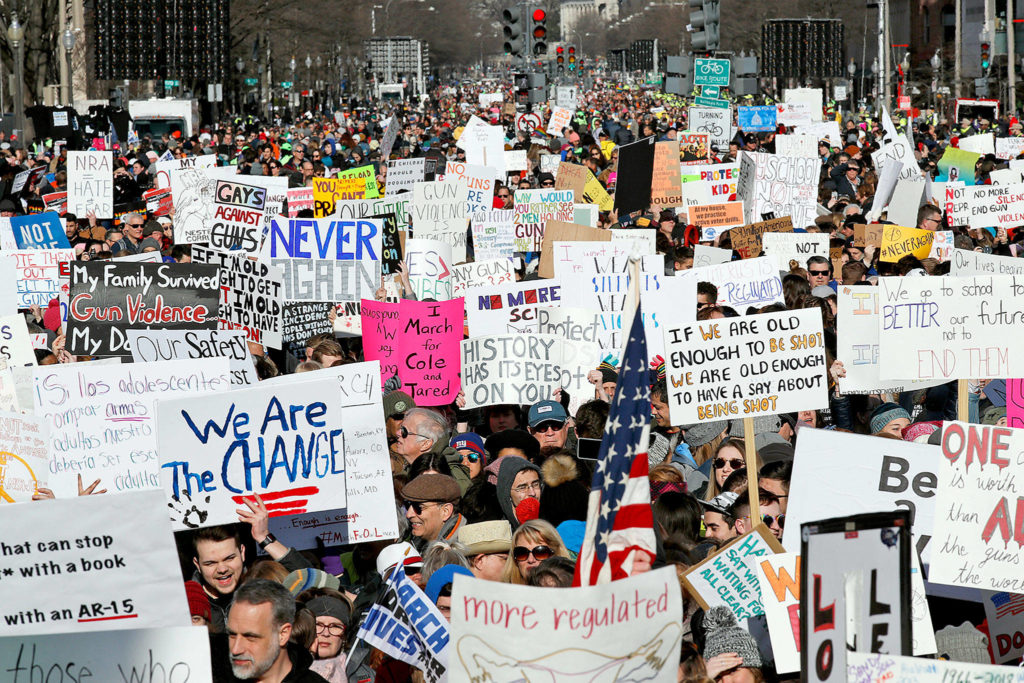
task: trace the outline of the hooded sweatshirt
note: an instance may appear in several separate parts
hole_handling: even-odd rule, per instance
[[[521,525],[515,513],[515,506],[512,501],[511,494],[511,488],[516,477],[522,470],[533,470],[541,477],[541,469],[523,458],[516,456],[506,456],[501,459],[497,480],[497,492],[498,500],[502,510],[513,529],[517,528]]]

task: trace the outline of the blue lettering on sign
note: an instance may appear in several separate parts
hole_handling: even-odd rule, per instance
[[[44,213],[10,217],[11,225],[17,245],[19,249],[70,249],[71,247],[58,214],[54,212],[44,212]]]
[[[286,220],[271,219],[269,257],[317,258],[331,260],[381,260],[374,246],[374,239],[381,240],[382,228],[380,222],[366,219],[344,220],[330,218],[318,219],[295,218]]]

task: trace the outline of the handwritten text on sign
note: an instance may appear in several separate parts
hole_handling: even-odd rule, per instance
[[[665,342],[668,359],[669,404],[672,424],[686,424],[744,417],[765,413],[774,414],[827,407],[827,392],[824,344],[821,315],[817,310],[805,309],[794,311],[695,323],[680,327],[665,327]]]
[[[572,190],[516,190],[514,197],[514,251],[528,252],[541,250],[545,224],[549,219],[572,223],[574,215],[574,198]]]
[[[462,341],[462,380],[468,408],[510,403],[530,404],[550,398],[561,377],[564,341],[552,335],[518,334],[520,335],[476,337]]]

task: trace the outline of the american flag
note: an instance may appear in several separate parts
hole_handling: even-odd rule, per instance
[[[586,530],[576,566],[574,585],[594,585],[628,577],[638,553],[646,553],[653,562],[655,554],[655,539],[651,506],[647,449],[651,409],[646,360],[647,353],[640,306],[635,312],[603,438],[589,498]]]
[[[1001,618],[1024,613],[1024,595],[1013,593],[1001,592],[993,595],[990,598],[995,609],[995,614],[997,618]]]

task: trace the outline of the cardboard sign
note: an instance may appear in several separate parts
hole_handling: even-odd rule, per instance
[[[803,228],[813,224],[817,214],[818,187],[821,163],[818,158],[795,158],[755,152],[743,153],[741,161],[740,174],[737,185],[737,198],[743,201],[746,209],[747,221],[751,223],[761,219],[763,215],[790,216],[794,227]]]
[[[930,231],[896,225],[886,225],[883,230],[883,234],[880,255],[880,262],[894,263],[904,256],[910,254],[919,259],[927,258],[930,252],[934,233]]]
[[[685,326],[667,325],[664,330],[669,386],[669,408],[673,424],[688,424],[738,418],[824,408],[828,405],[824,342],[820,312],[812,308],[793,311],[694,323]]]
[[[554,262],[554,246],[556,242],[608,242],[612,240],[612,235],[609,230],[593,228],[555,220],[547,222],[542,243],[540,263],[538,269],[538,273],[542,279],[555,277]]]
[[[75,251],[70,249],[45,249],[41,250],[0,251],[0,260],[12,262],[14,270],[13,281],[16,285],[17,308],[29,308],[35,304],[45,310],[51,300],[68,291],[68,265],[62,265],[75,261]]]
[[[881,224],[876,224],[862,225],[856,224],[854,227],[854,244],[862,248],[869,246],[873,246],[880,249],[881,247],[885,225]]]
[[[514,194],[513,222],[514,226],[514,252],[541,252],[545,226],[548,221],[554,220],[572,224],[574,215],[574,199],[572,191],[562,190],[516,190]]]
[[[790,270],[790,261],[794,261],[802,268],[808,268],[808,258],[815,256],[831,257],[829,247],[830,242],[829,235],[825,233],[788,233],[766,233],[761,236],[765,256],[773,256],[783,270]]]
[[[1024,376],[1024,364],[1019,354],[1013,352],[1020,334],[1024,331],[1024,308],[1014,293],[1019,286],[1011,275],[985,277],[881,277],[880,376],[886,379],[908,379],[1003,378]]]
[[[188,160],[175,160],[171,163],[179,163],[177,167],[172,166],[168,171],[175,213],[174,220],[174,231],[175,243],[188,244],[207,241],[209,237],[209,219],[212,212],[216,186],[216,181],[206,171],[216,164],[216,155],[207,155]],[[186,165],[186,161],[193,162]]]
[[[282,341],[304,343],[315,335],[332,332],[332,325],[328,314],[333,304],[329,302],[289,302],[284,304],[282,316]]]
[[[569,589],[540,588],[491,582],[457,575],[453,587],[451,619],[452,655],[450,659],[451,680],[489,680],[500,683],[523,680],[523,671],[534,672],[545,680],[562,681],[580,677],[595,681],[601,672],[628,672],[634,680],[669,683],[678,679],[678,655],[682,639],[682,603],[679,584],[671,568],[662,568],[610,583]],[[507,639],[510,628],[516,632],[522,646],[513,647]]]
[[[645,210],[650,206],[651,200],[652,174],[655,150],[655,136],[617,147],[619,153],[614,200],[614,205],[621,217],[638,210]]]
[[[776,117],[776,108],[773,106],[737,106],[738,126],[744,133],[751,132],[775,132],[777,128]]]
[[[548,135],[558,138],[563,136],[564,129],[570,126],[575,110],[559,106],[555,106],[551,108],[551,112],[546,131]]]
[[[67,156],[68,207],[67,211],[78,216],[84,216],[94,211],[98,219],[113,218],[113,180],[112,153],[102,151],[68,151]]]
[[[760,255],[763,249],[762,236],[766,233],[793,233],[792,219],[788,216],[781,217],[732,228],[729,233],[733,249],[740,254],[741,259],[755,258]]]
[[[19,530],[18,538],[7,537],[3,563],[4,576],[0,583],[0,598],[5,606],[5,618],[0,635],[16,636],[123,629],[127,626],[157,628],[188,625],[190,621],[175,547],[164,504],[160,491],[131,491],[116,496],[116,513],[112,514],[110,496],[63,497],[40,504],[0,506],[0,527],[8,531]],[[0,658],[9,659],[10,653],[0,649]],[[10,647],[9,638],[2,638],[3,648]],[[61,589],[52,589],[56,580]]]
[[[719,265],[694,269],[694,276],[699,281],[708,281],[718,288],[718,304],[732,307],[741,314],[745,316],[748,306],[761,307],[773,303],[783,301],[781,280],[777,263],[772,257],[761,257],[752,259],[733,261]]]
[[[425,157],[406,159],[397,159],[388,162],[387,169],[385,195],[393,195],[402,192],[411,192],[416,183],[425,181]]]
[[[733,540],[703,561],[692,566],[682,577],[683,583],[704,609],[720,605],[728,607],[737,618],[738,623],[743,624],[745,620],[765,613],[762,603],[760,586],[757,580],[756,567],[762,558],[782,551],[782,547],[768,529],[762,524],[758,524],[753,530]]]
[[[271,517],[346,507],[346,468],[342,412],[335,379],[326,378],[303,382],[270,386],[260,385],[231,392],[160,401],[157,406],[160,481],[167,498],[173,526],[177,530],[235,522],[243,497],[258,493],[269,501]]]
[[[503,335],[516,332],[525,333],[537,331],[537,307],[562,302],[563,290],[559,279],[546,279],[467,288],[465,302],[469,335],[476,337],[488,335]]]
[[[697,244],[694,249],[693,267],[701,267],[720,264],[729,262],[732,258],[732,252],[729,250]]]
[[[111,493],[159,487],[156,437],[153,419],[155,401],[183,396],[194,397],[204,392],[227,391],[231,388],[229,362],[219,358],[128,365],[83,363],[35,367],[31,384],[35,387],[27,406],[33,402],[36,416],[45,419],[49,427],[50,461],[49,486],[59,498],[77,495],[77,475],[90,482],[98,478]]]
[[[799,645],[799,633],[800,557],[798,553],[792,552],[765,556],[754,561],[753,566],[759,585],[762,605],[770,636],[776,671],[781,674],[799,671],[800,664]]]
[[[968,276],[1007,275],[1024,275],[1024,260],[1013,257],[990,254],[969,250],[953,248],[950,260],[950,275],[963,277]]]
[[[450,301],[438,302],[424,302],[404,300],[396,304],[366,300],[362,302],[362,330],[366,360],[380,360],[382,382],[396,375],[400,378],[402,390],[410,394],[418,406],[441,406],[450,404],[459,392],[459,363],[460,343],[463,337],[464,303],[462,297]]]
[[[282,270],[283,278],[283,299],[290,301],[357,301],[363,298],[372,298],[381,281],[381,268],[383,223],[378,219],[341,220],[333,218],[313,219],[288,219],[277,217],[271,221],[271,229],[263,244],[261,259]]]
[[[557,171],[555,175],[555,190],[571,190],[576,200],[580,201],[584,197],[588,171],[587,167],[577,164],[560,161],[557,166]]]
[[[220,282],[217,268],[199,263],[177,264],[125,264],[98,261],[72,263],[68,323],[67,350],[74,355],[128,356],[131,352],[125,330],[155,327],[162,329],[212,329],[216,326]]]
[[[706,164],[710,156],[710,146],[709,135],[706,133],[699,133],[692,131],[682,131],[678,136],[680,154],[679,158],[681,163],[684,168],[689,165],[701,165]]]
[[[551,335],[527,334],[475,337],[461,341],[462,384],[467,403],[466,409],[506,403],[531,404],[550,398],[560,379],[560,365],[564,355],[562,339]]]
[[[132,351],[133,362],[141,363],[186,359],[224,358],[228,360],[232,385],[252,385],[258,381],[247,344],[244,331],[238,330],[130,330],[126,332]]]
[[[480,260],[505,259],[511,259],[514,251],[514,210],[499,209],[473,213],[471,223],[475,258]]]
[[[467,189],[466,205],[466,217],[476,212],[490,210],[493,204],[495,180],[493,170],[460,162],[448,161],[445,170],[445,183],[455,182],[466,185]],[[414,205],[417,200],[414,196]]]
[[[46,487],[48,478],[49,452],[48,428],[42,419],[9,411],[14,408],[11,393],[6,399],[0,399],[0,507],[5,504],[29,502],[40,487]],[[10,376],[5,370],[3,375]]]
[[[58,215],[54,211],[20,216],[12,216],[10,220],[16,243],[18,249],[70,249],[71,247],[64,229],[63,223]]]
[[[23,366],[35,366],[37,362],[32,341],[29,335],[25,317],[19,313],[7,316],[0,317],[0,362],[4,367]]]
[[[679,144],[678,140],[659,142],[655,144],[654,164],[652,173],[651,202],[652,210],[659,210],[677,207],[682,204],[679,152]]]
[[[409,238],[405,243],[406,268],[410,282],[418,300],[432,299],[438,301],[449,300],[452,296],[452,279],[449,271],[453,261],[451,245],[445,242],[431,239]]]
[[[428,182],[418,183],[413,190],[413,200],[409,207],[412,219],[413,233],[416,237],[441,241],[451,245],[453,261],[460,262],[466,260],[467,222],[468,218],[467,208],[470,190],[469,186],[455,179],[442,182]],[[480,190],[476,189],[472,194],[479,200]]]
[[[941,683],[945,681],[969,681],[1002,680],[1019,683],[1024,676],[1019,671],[1002,666],[969,663],[939,659],[924,659],[886,654],[872,654],[861,652],[847,652],[846,657],[846,680],[850,683],[884,683],[888,681],[918,681],[922,683]]]
[[[898,511],[837,518],[806,524],[802,527],[800,595],[801,639],[800,645],[802,678],[808,681],[837,682],[846,681],[846,658],[848,650],[896,655],[911,655],[910,557],[911,549],[907,511]]]
[[[243,252],[225,252],[193,245],[192,258],[194,262],[218,266],[220,282],[219,328],[223,330],[240,330],[245,331],[247,339],[270,348],[282,348],[281,298],[283,273],[281,269],[249,258]]]
[[[512,260],[480,260],[469,263],[457,265],[451,268],[452,284],[452,296],[463,296],[468,288],[484,287],[490,285],[501,285],[515,282],[515,277]]]
[[[686,207],[689,224],[695,225],[701,228],[701,241],[709,241],[713,240],[722,233],[733,227],[744,225],[744,206],[742,201],[706,205],[690,206]]]

